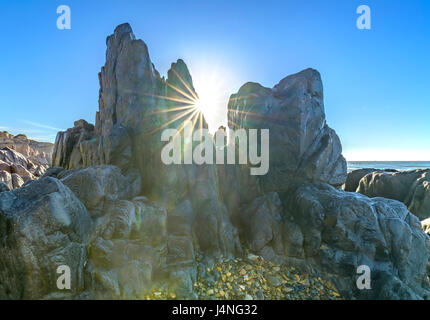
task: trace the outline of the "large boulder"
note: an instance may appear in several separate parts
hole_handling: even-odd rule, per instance
[[[130,199],[138,195],[140,191],[140,177],[137,173],[126,176],[122,175],[121,170],[117,167],[109,165],[103,166],[94,166],[83,169],[76,169],[65,173],[61,180],[63,184],[69,187],[82,202],[91,213],[94,216],[100,215],[102,210],[104,210],[106,202],[124,199]]]
[[[255,253],[261,255],[266,258],[275,258],[272,256],[267,256],[268,253],[274,253],[278,255],[284,255],[284,252],[282,238],[282,206],[281,201],[277,193],[270,193],[267,195],[259,197],[252,201],[246,208],[242,208],[238,213],[239,217],[239,229],[241,233],[241,238],[246,242],[249,249]]]
[[[348,172],[347,178],[345,183],[342,188],[346,191],[351,192],[356,192],[358,187],[359,187],[360,180],[366,176],[367,175],[374,172],[384,172],[393,173],[398,172],[397,170],[393,169],[386,169],[380,170],[382,169],[366,168],[361,168],[363,169],[359,169]]]
[[[343,187],[344,190],[348,192],[356,192],[357,189],[359,185],[361,179],[368,174],[374,172],[381,172],[381,170],[379,170],[371,168],[364,168],[362,169],[354,170],[350,172],[347,174],[347,178]]]
[[[83,270],[86,259],[86,248],[89,241],[92,228],[92,221],[85,207],[70,190],[59,181],[53,178],[46,178],[33,182],[20,189],[0,194],[0,240],[2,244],[0,248],[0,299],[26,299],[75,298],[84,288],[84,279]],[[57,288],[58,266],[69,266],[71,273],[71,290],[62,291]]]
[[[411,212],[415,214],[421,219],[425,219],[430,217],[430,169],[421,175],[411,186],[411,190],[405,202]]]
[[[88,280],[87,290],[94,298],[109,299],[140,299],[153,288],[157,280],[165,274],[167,254],[167,213],[165,209],[143,197],[137,197],[131,201],[125,200],[110,201],[106,206],[104,215],[96,219],[96,225],[89,251],[89,259],[86,268],[86,275]]]
[[[331,280],[345,298],[380,299],[418,299],[429,298],[430,288],[427,277],[430,252],[430,239],[423,231],[419,220],[401,202],[382,198],[371,198],[355,193],[350,193],[338,190],[326,184],[319,183],[300,187],[287,203],[289,213],[302,231],[304,239],[303,246],[307,262],[327,278]],[[358,290],[356,283],[358,277],[357,268],[363,264],[371,269],[371,290]]]
[[[256,83],[248,83],[242,86],[237,93],[231,96],[229,103],[228,117],[229,125],[232,129],[270,129],[270,169],[267,175],[261,177],[261,182],[265,192],[273,191],[277,192],[292,189],[305,182],[325,182],[335,186],[341,186],[346,180],[346,162],[341,153],[342,149],[340,141],[334,130],[327,126],[325,117],[323,97],[323,88],[320,75],[316,70],[308,69],[289,76],[282,80],[272,89],[264,87]]]
[[[412,213],[416,215],[422,220],[430,217],[430,169],[421,169],[417,170],[397,172],[374,172],[363,177],[360,182],[356,192],[372,197],[381,197],[398,200],[404,203]]]

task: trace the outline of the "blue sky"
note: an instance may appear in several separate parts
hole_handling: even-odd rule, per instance
[[[327,122],[339,133],[347,160],[430,160],[430,104],[428,94],[430,90],[430,1],[381,1],[371,0],[305,1],[269,0],[187,1],[80,1],[76,0],[12,1],[1,0],[0,25],[2,32],[0,87],[1,129],[15,133],[24,133],[35,139],[53,141],[57,130],[72,127],[73,121],[82,118],[94,123],[99,87],[97,75],[105,60],[105,39],[119,23],[127,22],[131,24],[137,37],[142,39],[148,44],[152,60],[161,74],[166,74],[171,62],[183,57],[193,74],[212,72],[216,67],[229,85],[226,94],[234,93],[244,82],[253,81],[271,87],[288,75],[309,67],[319,70],[323,76]],[[363,3],[369,5],[372,11],[372,30],[358,30],[356,26],[356,8]],[[69,5],[72,12],[72,29],[60,31],[56,27],[56,8],[61,4]]]

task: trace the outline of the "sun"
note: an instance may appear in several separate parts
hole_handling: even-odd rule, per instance
[[[197,73],[192,74],[193,84],[187,83],[174,69],[173,71],[180,82],[180,86],[169,83],[166,84],[175,92],[177,96],[156,96],[158,98],[173,102],[175,104],[167,109],[160,109],[153,112],[158,113],[172,113],[172,117],[155,129],[151,133],[158,131],[181,119],[183,124],[179,127],[179,132],[183,130],[184,124],[188,121],[198,128],[202,128],[203,122],[207,123],[209,130],[213,135],[220,126],[226,126],[227,120],[227,113],[231,87],[227,85],[227,72],[220,72],[220,69],[212,68],[199,68]]]
[[[206,121],[211,125],[214,121],[214,116],[219,108],[220,103],[222,103],[219,92],[214,84],[208,83],[207,82],[203,85],[200,85],[197,94],[197,98],[194,102],[194,107],[198,112],[202,113]]]
[[[223,122],[223,117],[226,117],[227,111],[227,106],[229,98],[229,89],[225,88],[225,83],[219,73],[214,71],[210,72],[206,71],[205,73],[199,73],[193,76],[193,80],[197,95],[197,98],[194,102],[194,108],[202,114],[208,124],[210,132],[214,133]]]

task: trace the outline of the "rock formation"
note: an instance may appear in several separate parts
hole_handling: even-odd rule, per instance
[[[20,188],[22,186],[27,182],[35,179],[41,176],[48,167],[47,165],[37,164],[28,159],[24,156],[18,152],[8,147],[3,147],[5,148],[0,149],[0,182],[5,183],[8,187],[10,189]]]
[[[428,264],[430,243],[429,238],[423,232],[419,221],[401,202],[380,198],[370,199],[362,195],[336,190],[326,184],[302,185],[293,197],[288,208],[303,233],[304,250],[310,265],[314,266],[334,283],[338,290],[346,297],[353,297],[371,299],[416,299],[429,298],[429,285],[426,277]],[[357,277],[352,275],[360,265],[366,265],[371,269],[372,290],[359,290],[355,284]]]
[[[24,187],[13,191],[0,193],[0,240],[2,244],[0,248],[0,299],[40,299],[75,298],[84,288],[84,266],[86,259],[86,252],[92,229],[92,221],[85,207],[67,187],[55,179],[48,177],[30,183]],[[63,265],[70,267],[71,273],[71,290],[65,294],[57,289],[57,268]]]
[[[51,143],[34,141],[21,134],[14,136],[6,132],[0,132],[0,149],[6,148],[6,147],[16,151],[24,156],[28,160],[37,165],[48,166],[51,164],[52,153],[54,145]]]
[[[362,170],[357,173],[354,171],[348,174],[347,184],[347,189],[352,189],[354,186],[348,187],[348,181],[359,180],[351,177],[362,176],[355,191],[370,197],[382,197],[397,200],[402,202],[407,206],[409,210],[422,220],[430,217],[430,169],[421,169],[409,171],[395,172],[384,170],[374,170],[370,169],[370,173]]]
[[[147,47],[142,40],[136,40],[129,24],[122,24],[107,39],[106,63],[99,75],[100,85],[99,106],[94,127],[82,120],[75,123],[75,127],[57,134],[52,166],[39,181],[31,182],[22,189],[0,193],[0,238],[6,245],[1,248],[0,269],[0,298],[48,298],[65,297],[55,287],[55,268],[60,264],[69,264],[75,268],[73,275],[76,286],[69,296],[75,298],[114,298],[139,299],[155,288],[165,288],[179,298],[198,298],[194,284],[198,277],[215,278],[209,271],[222,260],[234,261],[250,251],[248,256],[290,266],[331,281],[344,298],[375,299],[421,299],[429,297],[430,289],[427,278],[430,238],[424,233],[418,220],[398,201],[350,193],[337,189],[345,183],[347,174],[340,141],[334,130],[326,124],[321,76],[316,70],[308,69],[283,79],[272,89],[249,82],[230,98],[228,118],[230,127],[248,129],[270,129],[270,169],[267,175],[251,176],[247,164],[235,165],[164,165],[160,158],[162,148],[161,133],[164,128],[182,128],[185,118],[206,128],[204,118],[191,106],[197,97],[188,68],[182,60],[173,63],[166,79],[160,77],[150,59]],[[372,271],[372,290],[357,290],[357,268],[366,264]],[[184,139],[181,148],[192,148],[194,143]],[[274,286],[280,286],[281,282],[274,278],[267,280]],[[249,298],[245,288],[240,294],[242,298]]]
[[[324,182],[336,186],[341,186],[346,180],[346,162],[341,153],[342,149],[340,141],[335,132],[326,123],[323,99],[323,87],[320,75],[316,70],[308,69],[299,73],[289,76],[282,80],[272,89],[267,88],[255,83],[248,83],[241,87],[237,94],[232,95],[229,103],[228,116],[229,125],[235,128],[256,129],[270,129],[270,172],[261,178],[261,184],[265,192],[274,191],[284,191],[296,187],[304,182]]]
[[[54,145],[50,143],[39,142],[27,139],[25,135],[20,135],[14,136],[6,132],[0,132],[0,182],[2,182],[10,189],[19,188],[29,181],[40,177],[50,165],[52,150]]]

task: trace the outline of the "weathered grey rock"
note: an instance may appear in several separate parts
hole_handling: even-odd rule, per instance
[[[84,206],[67,187],[57,180],[52,178],[44,178],[20,189],[0,194],[0,241],[2,245],[0,249],[0,299],[40,299],[54,296],[66,298],[72,298],[84,289],[83,267],[86,259],[86,250],[92,226],[91,220]],[[66,295],[57,288],[57,268],[63,265],[69,266],[71,271],[71,288]]]
[[[6,132],[0,132],[0,149],[7,147],[16,151],[23,155],[25,158],[38,165],[46,166],[50,165],[51,161],[52,153],[54,145],[51,143],[44,142],[40,142],[29,139],[24,135],[20,134],[15,136]]]
[[[151,62],[146,45],[135,37],[129,25],[123,24],[107,40],[106,62],[99,76],[100,82],[99,109],[94,130],[82,122],[58,136],[54,153],[54,165],[64,166],[68,170],[49,173],[55,175],[71,188],[87,207],[95,221],[95,230],[92,234],[86,271],[86,291],[95,298],[140,298],[153,286],[162,285],[183,298],[192,298],[197,267],[201,269],[221,256],[234,258],[243,254],[241,241],[255,253],[267,259],[294,264],[308,270],[315,270],[335,283],[346,297],[363,298],[426,298],[428,294],[426,275],[429,251],[428,239],[416,218],[400,203],[386,199],[370,199],[361,195],[339,191],[328,185],[340,187],[346,180],[346,163],[341,154],[341,143],[335,132],[326,125],[321,77],[317,71],[308,69],[284,79],[271,90],[254,83],[245,84],[229,101],[229,126],[236,128],[270,129],[270,171],[265,177],[250,176],[248,165],[164,165],[160,159],[161,150],[165,144],[160,137],[164,128],[181,128],[184,120],[194,113],[185,114],[181,107],[192,103],[196,95],[189,70],[182,59],[171,65],[167,79],[161,78]],[[364,292],[356,289],[355,280],[358,263],[369,265],[375,275],[373,290]],[[141,181],[141,188],[133,183],[136,171]],[[197,253],[204,255],[204,262],[195,262]],[[191,148],[194,143],[184,142],[182,148]],[[207,127],[204,119],[199,125]],[[134,198],[137,194],[147,196]]]
[[[197,215],[196,214],[195,230],[199,247],[200,250],[210,257],[219,257],[217,256],[231,257],[242,254],[242,250],[238,236],[238,232],[231,222],[227,210],[223,204],[216,200],[208,200],[199,207]]]
[[[123,199],[130,199],[138,195],[140,191],[140,176],[136,174],[130,174],[127,176],[123,176],[120,169],[114,166],[106,165],[104,166],[94,166],[83,169],[73,170],[61,177],[62,183],[69,187],[84,204],[91,214],[95,216],[99,215],[104,208],[107,201],[111,201]]]
[[[99,75],[100,84],[99,107],[99,112],[97,116],[96,129],[98,135],[105,136],[109,135],[117,123],[129,128],[139,128],[146,112],[149,106],[153,105],[155,98],[153,94],[160,78],[149,57],[148,49],[145,43],[141,40],[136,40],[130,25],[126,23],[118,26],[115,30],[114,34],[107,38],[106,62]]]
[[[11,165],[7,163],[2,160],[0,160],[0,171],[5,171],[9,173],[11,173]]]
[[[428,170],[412,184],[410,192],[405,202],[411,212],[415,214],[421,219],[425,219],[430,217],[430,170]]]
[[[83,161],[83,167],[87,167],[93,165],[111,164],[119,167],[125,172],[134,167],[132,156],[132,141],[127,129],[120,125],[117,125],[111,129],[110,134],[105,136],[97,136],[92,139],[81,142],[80,147],[81,154]]]
[[[46,177],[50,177],[57,178],[59,174],[65,171],[66,170],[62,167],[51,167],[47,169],[45,173],[41,176],[42,178]]]
[[[269,193],[268,195],[257,198],[246,208],[242,209],[239,214],[241,238],[247,242],[249,248],[255,253],[261,255],[261,253],[266,246],[270,246],[278,255],[283,255],[282,231],[282,220],[281,216],[282,212],[282,205],[279,197],[277,193]]]
[[[23,166],[19,164],[12,164],[11,166],[11,170],[12,174],[16,174],[20,176],[24,181],[33,180],[35,179],[35,176],[28,170]]]
[[[11,174],[7,171],[0,171],[0,182],[4,183],[9,189],[13,189],[14,188],[13,185],[12,178]]]
[[[0,149],[0,171],[4,172],[1,178],[3,182],[8,183],[7,181],[11,181],[12,188],[18,188],[22,186],[25,182],[33,180],[42,175],[47,168],[46,164],[35,163],[30,160],[20,153],[13,149],[8,147],[3,147],[5,148]],[[19,177],[14,177],[14,175],[18,175]]]
[[[94,136],[94,127],[92,124],[88,124],[85,120],[79,120],[74,123],[74,127],[69,129],[66,131],[58,133],[56,139],[53,151],[52,160],[52,166],[64,167],[65,169],[79,168],[83,166],[82,156],[80,150],[80,144],[84,141],[92,139]]]
[[[0,193],[2,192],[6,192],[10,191],[10,189],[8,185],[2,182],[0,182]]]
[[[399,172],[375,172],[367,175],[360,180],[359,187],[357,188],[357,192],[372,197],[381,197],[398,200],[406,204],[409,210],[423,220],[430,217],[430,190],[429,186],[430,180],[430,169],[420,169],[416,170]]]
[[[379,170],[371,168],[362,168],[364,169],[360,169],[352,171],[348,173],[346,181],[343,187],[344,190],[348,192],[356,192],[357,189],[359,185],[360,180],[365,176],[370,173],[375,172],[381,172],[381,170]]]
[[[95,237],[89,248],[89,260],[86,271],[89,284],[88,289],[95,298],[110,299],[138,299],[149,293],[158,276],[164,272],[167,256],[167,213],[165,209],[143,197],[138,197],[132,201],[122,200],[112,201],[106,206],[105,215],[97,219]]]
[[[346,181],[343,187],[344,190],[350,192],[356,192],[360,182],[360,180],[368,174],[375,172],[389,172],[393,173],[398,171],[394,169],[383,169],[383,170],[371,168],[362,168],[364,169],[360,169],[352,171],[348,173]]]
[[[54,165],[60,165],[69,169],[103,164],[111,164],[119,166],[124,174],[130,171],[139,170],[142,181],[141,193],[164,206],[169,212],[175,209],[178,204],[188,200],[196,214],[195,230],[200,227],[216,237],[209,239],[208,235],[203,233],[196,234],[197,249],[208,250],[209,255],[221,254],[229,256],[241,251],[236,229],[232,224],[230,217],[218,193],[218,182],[216,166],[180,165],[165,165],[160,158],[161,150],[165,144],[161,139],[161,133],[164,128],[180,128],[187,116],[179,117],[184,111],[175,111],[170,109],[192,103],[190,97],[196,96],[189,70],[182,60],[173,63],[166,79],[162,79],[150,60],[147,47],[143,41],[136,40],[129,24],[117,26],[114,33],[107,40],[106,62],[99,76],[100,83],[99,111],[96,117],[95,135],[90,139],[81,139],[80,130],[78,138],[69,138],[70,144],[62,142],[64,138],[59,134],[54,152]],[[91,203],[100,199],[84,187],[80,192],[81,182],[75,182],[76,188],[71,187],[92,212],[95,204]],[[57,161],[57,153],[70,155],[62,158],[71,159],[73,150],[80,150],[79,158],[83,162],[73,161],[65,164]],[[61,179],[68,185],[69,176]],[[193,145],[184,142],[184,147],[189,148]],[[207,127],[206,122],[202,119],[201,126]],[[89,195],[87,201],[80,193]],[[178,102],[188,99],[188,103]],[[96,189],[89,183],[90,189]],[[66,133],[67,137],[74,135]],[[209,219],[210,223],[204,220]]]
[[[326,184],[302,185],[288,203],[288,209],[303,233],[306,261],[325,277],[333,281],[344,297],[370,299],[415,299],[430,298],[429,284],[426,275],[429,262],[430,239],[423,231],[419,220],[401,202],[382,198],[368,198],[359,194],[340,191]],[[361,265],[368,265],[371,271],[371,290],[358,290],[356,285],[357,269]]]
[[[234,129],[240,128],[251,129],[270,129],[270,169],[268,174],[261,177],[261,182],[265,192],[276,191],[284,191],[306,182],[325,182],[335,186],[341,186],[346,180],[346,162],[341,154],[342,150],[340,140],[334,131],[327,126],[325,118],[322,81],[319,73],[312,69],[307,69],[296,74],[289,76],[284,79],[272,89],[267,88],[255,83],[247,83],[239,89],[238,93],[231,96],[229,104],[228,125]]]
[[[15,173],[12,173],[11,176],[12,183],[13,187],[13,189],[21,188],[25,183],[25,182],[21,177],[21,176]],[[29,181],[31,180],[30,178]]]

